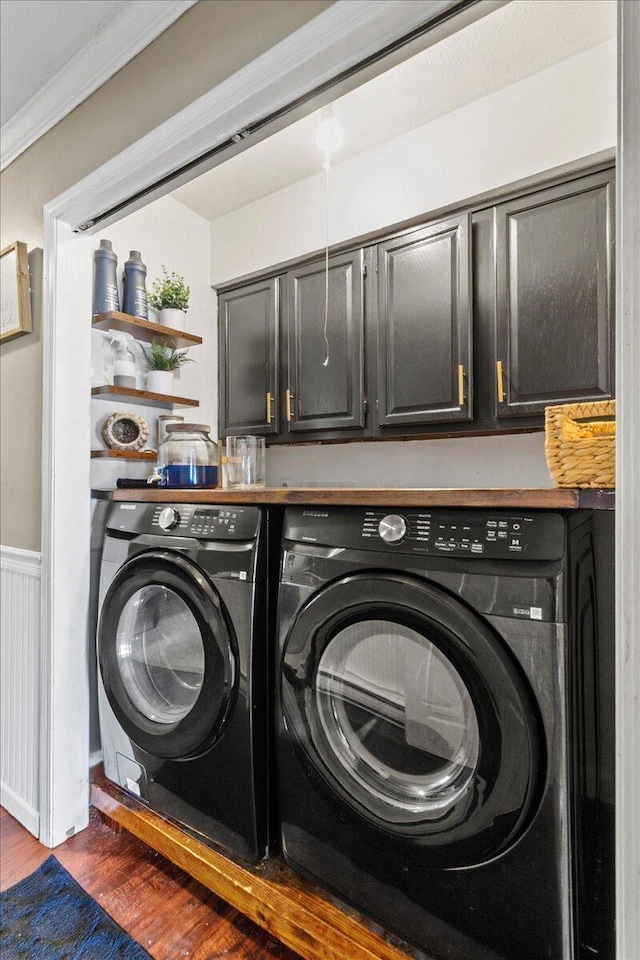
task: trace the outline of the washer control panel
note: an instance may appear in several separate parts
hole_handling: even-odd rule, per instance
[[[168,530],[178,532],[183,536],[201,539],[223,540],[252,538],[256,534],[255,509],[238,506],[201,506],[181,504],[169,507],[158,505],[152,517],[152,528],[158,527],[165,532]],[[170,526],[166,525],[171,514]]]
[[[394,552],[463,558],[551,560],[559,559],[564,555],[565,539],[565,521],[559,513],[490,510],[397,508],[392,509],[328,508],[321,509],[287,508],[284,536],[289,539],[347,548],[372,549]]]
[[[252,506],[171,503],[119,503],[114,506],[107,525],[109,529],[132,534],[146,533],[170,537],[174,536],[210,540],[250,540],[256,538],[260,520],[260,509]]]

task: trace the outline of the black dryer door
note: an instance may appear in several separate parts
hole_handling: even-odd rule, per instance
[[[481,862],[496,855],[521,835],[531,817],[541,791],[545,765],[539,713],[520,668],[493,630],[455,597],[426,582],[394,573],[371,572],[342,578],[312,596],[295,619],[283,648],[281,699],[285,720],[304,764],[359,821],[372,823],[371,839],[395,834],[406,856],[417,850],[424,865],[453,866]]]
[[[198,567],[183,556],[170,551],[159,550],[139,554],[125,563],[114,578],[103,602],[98,635],[98,657],[105,693],[120,724],[131,740],[152,755],[162,758],[179,758],[196,756],[209,748],[221,734],[232,705],[237,677],[236,645],[230,622],[215,588]]]

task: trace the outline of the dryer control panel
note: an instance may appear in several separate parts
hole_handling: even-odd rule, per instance
[[[565,522],[561,514],[545,512],[515,512],[479,510],[424,510],[417,508],[370,509],[350,508],[301,508],[287,508],[285,516],[284,538],[336,547],[383,550],[389,552],[449,556],[459,558],[550,560],[560,559],[564,555],[565,537]]]

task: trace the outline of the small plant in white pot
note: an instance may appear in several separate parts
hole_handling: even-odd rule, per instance
[[[162,268],[163,275],[153,280],[152,291],[148,299],[149,305],[159,312],[159,324],[181,330],[185,328],[186,317],[190,296],[190,287],[186,286],[184,278],[175,272],[168,272],[164,264]]]
[[[154,341],[150,346],[148,350],[143,348],[148,368],[147,378],[147,390],[152,393],[168,395],[173,395],[173,380],[174,372],[186,363],[193,361],[187,355],[187,350],[177,351],[173,348]]]

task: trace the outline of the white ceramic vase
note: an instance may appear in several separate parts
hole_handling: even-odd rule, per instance
[[[147,391],[153,393],[168,395],[173,395],[173,371],[151,370],[147,372]]]
[[[184,330],[186,322],[186,313],[182,310],[174,308],[167,308],[159,311],[158,319],[160,324],[178,330]]]

